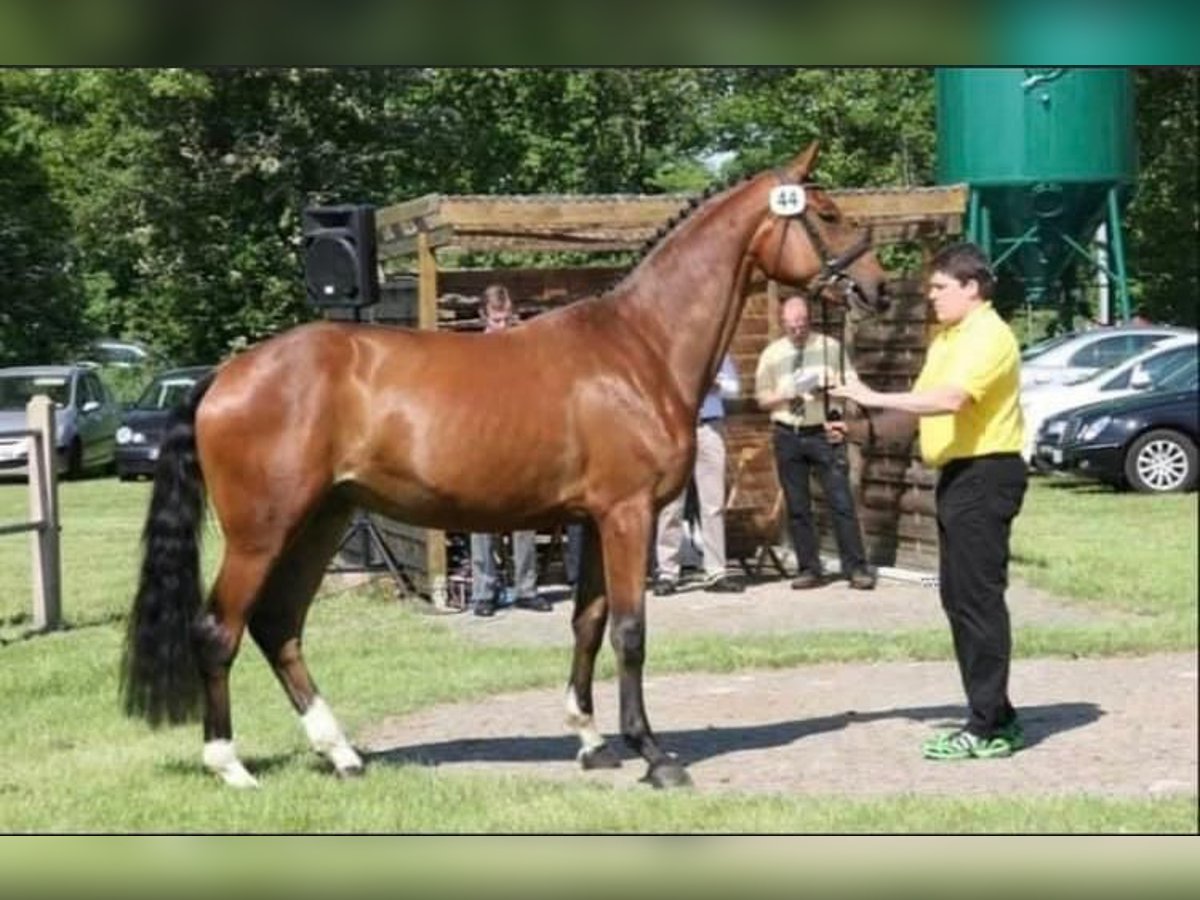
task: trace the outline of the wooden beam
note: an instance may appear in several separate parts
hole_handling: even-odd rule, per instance
[[[377,255],[380,260],[388,260],[396,257],[411,256],[420,253],[421,240],[430,248],[445,246],[454,242],[454,229],[447,224],[430,230],[422,230],[401,236],[385,236],[377,243]]]
[[[623,195],[551,198],[540,195],[515,195],[488,197],[457,197],[433,194],[384,208],[377,213],[380,259],[417,254],[417,234],[430,234],[430,246],[470,250],[589,251],[604,252],[638,249],[655,231],[687,206],[689,199],[682,195]],[[968,193],[964,185],[923,188],[837,191],[828,192],[847,216],[873,228],[876,241],[886,243],[914,240],[933,233],[960,234]]]
[[[422,232],[417,235],[418,255],[418,328],[435,331],[438,326],[438,278],[437,263],[428,234]],[[431,600],[436,604],[444,606],[448,595],[446,540],[445,533],[437,529],[425,529],[425,565]]]
[[[829,191],[830,195],[845,215],[866,222],[874,220],[898,218],[910,220],[944,216],[960,216],[965,212],[968,193],[965,184],[952,186],[870,191]]]
[[[613,227],[625,225],[656,226],[681,210],[690,202],[690,198],[682,195],[618,195],[595,198],[565,198],[549,199],[534,195],[521,197],[469,198],[447,196],[441,210],[444,221],[462,229],[497,228],[505,226]]]
[[[421,233],[416,236],[418,261],[418,326],[423,329],[436,329],[437,319],[437,306],[438,278],[437,263],[428,234]]]
[[[524,234],[503,235],[472,233],[456,233],[443,245],[449,249],[479,251],[514,250],[547,252],[554,251],[594,252],[635,251],[645,244],[648,238],[639,235],[627,237],[613,236],[582,238],[562,235]]]
[[[437,213],[443,202],[444,198],[439,194],[427,194],[417,198],[380,208],[376,212],[376,226],[380,229],[387,227],[401,226],[412,223],[419,219],[427,218]]]

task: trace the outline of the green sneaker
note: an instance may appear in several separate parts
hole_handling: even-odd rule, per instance
[[[924,758],[936,760],[983,759],[1002,758],[1010,756],[1023,745],[1023,736],[1020,732],[1020,726],[1014,722],[1003,731],[989,738],[981,738],[964,729],[943,733],[925,742],[922,748]]]
[[[996,737],[1006,740],[1010,746],[1013,753],[1025,747],[1025,739],[1022,725],[1018,719],[1014,718],[1009,723],[998,730]]]

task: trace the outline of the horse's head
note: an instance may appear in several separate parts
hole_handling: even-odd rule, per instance
[[[815,141],[787,166],[759,176],[771,185],[767,214],[751,244],[750,251],[761,269],[773,280],[806,287],[813,295],[830,288],[835,296],[869,313],[882,313],[888,306],[886,282],[887,276],[872,250],[868,233],[847,221],[827,193],[808,179],[816,160],[818,148]]]

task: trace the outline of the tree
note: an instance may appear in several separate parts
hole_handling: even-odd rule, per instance
[[[708,89],[713,97],[711,119],[713,150],[733,153],[728,166],[733,173],[747,173],[778,164],[796,154],[813,139],[822,145],[817,169],[821,180],[841,188],[932,184],[935,143],[932,70],[911,68],[847,69],[770,68],[715,70],[707,74]]]
[[[697,78],[690,70],[376,69],[230,69],[222,70],[45,70],[20,73],[27,90],[19,111],[36,143],[51,195],[69,211],[92,330],[146,339],[180,362],[209,361],[315,314],[304,302],[298,254],[301,210],[309,205],[333,202],[388,203],[429,192],[587,192],[661,190],[694,181],[701,168],[678,164],[697,143]]]
[[[45,171],[41,166],[35,134],[31,134],[14,110],[23,88],[21,73],[0,73],[0,282],[4,287],[4,297],[0,307],[0,365],[56,362],[67,358],[85,339],[82,292],[71,248],[69,215],[53,198]]]
[[[1153,319],[1196,327],[1200,300],[1200,196],[1197,183],[1197,160],[1200,156],[1196,111],[1200,106],[1200,71],[1193,69],[1148,69],[1136,71],[1137,131],[1140,169],[1136,193],[1127,213],[1132,293]]]

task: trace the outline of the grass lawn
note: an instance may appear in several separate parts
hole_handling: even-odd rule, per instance
[[[1152,615],[1196,613],[1198,528],[1197,494],[1149,495],[1114,491],[1108,487],[1070,478],[1035,477],[1014,528],[1012,571],[1016,577],[1057,596],[1083,599],[1101,606]]]
[[[327,831],[553,832],[596,831],[837,832],[1195,832],[1196,797],[1118,801],[1082,795],[1058,798],[968,801],[907,797],[862,801],[833,797],[703,797],[691,793],[613,792],[593,786],[480,775],[450,775],[413,766],[376,765],[362,781],[342,785],[318,770],[294,717],[258,653],[244,652],[233,676],[240,750],[248,761],[270,778],[269,788],[249,795],[217,789],[199,775],[197,727],[153,732],[118,715],[116,696],[117,661],[137,564],[137,543],[149,488],[104,479],[62,484],[65,631],[29,637],[28,537],[0,539],[0,689],[8,699],[0,773],[0,831],[322,832]],[[1014,573],[1036,586],[1104,607],[1142,612],[1147,626],[1135,641],[1088,629],[1032,630],[1017,641],[1027,654],[1102,653],[1196,646],[1196,496],[1151,498],[1120,495],[1039,480],[1031,490],[1014,539]],[[443,627],[370,589],[323,596],[312,608],[309,655],[324,684],[336,685],[336,708],[348,729],[434,703],[562,682],[571,648],[470,647]],[[949,658],[949,641],[942,632],[832,633],[799,642],[782,635],[745,639],[655,637],[652,670],[726,670],[846,659]],[[24,517],[24,485],[0,484],[0,523]],[[204,552],[210,571],[220,546],[214,532]],[[612,673],[611,653],[601,655],[600,677]]]

